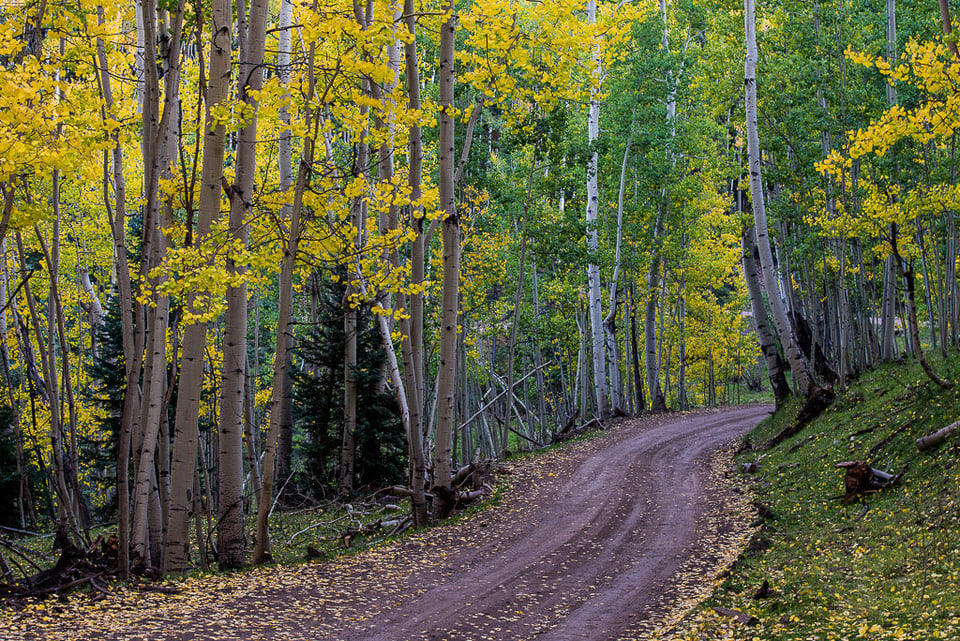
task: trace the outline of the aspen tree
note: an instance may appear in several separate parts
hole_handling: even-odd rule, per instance
[[[590,256],[587,272],[588,278],[588,309],[589,313],[592,356],[594,394],[599,416],[603,418],[609,414],[609,400],[606,379],[606,368],[605,347],[601,307],[602,303],[600,268],[598,262],[599,243],[598,236],[599,192],[598,184],[599,154],[595,146],[599,137],[600,107],[600,83],[603,72],[599,40],[595,45],[591,66],[595,84],[591,89],[588,116],[588,139],[591,149],[587,164],[586,207],[587,245]],[[597,19],[597,9],[596,0],[587,0],[587,24],[593,26]]]
[[[407,314],[400,319],[401,347],[407,408],[409,415],[409,426],[407,433],[412,514],[415,526],[426,525],[427,515],[426,502],[424,494],[426,482],[426,461],[423,444],[423,404],[424,392],[423,375],[423,323],[424,241],[424,216],[421,204],[423,155],[421,129],[417,120],[408,127],[407,178],[410,195],[409,220],[415,234],[411,248],[411,291],[407,296]],[[404,23],[408,34],[404,44],[404,65],[409,111],[418,113],[421,109],[420,84],[416,38],[416,13],[414,0],[403,0]]]
[[[754,326],[776,402],[781,405],[789,396],[791,392],[781,367],[781,361],[777,348],[775,337],[769,325],[768,316],[763,304],[760,280],[756,267],[756,254],[755,233],[753,227],[749,227],[742,232],[742,260],[744,279],[748,291]],[[744,197],[741,191],[737,190],[738,202]]]
[[[227,271],[236,282],[227,287],[222,372],[221,405],[219,431],[218,503],[220,514],[218,524],[218,562],[221,569],[237,568],[243,565],[245,544],[243,502],[243,430],[247,348],[247,291],[243,268],[233,257],[227,256]],[[268,4],[267,0],[251,0],[246,21],[239,21],[240,53],[238,96],[248,110],[244,125],[238,135],[235,180],[228,190],[230,206],[229,222],[230,234],[237,250],[244,250],[249,242],[248,222],[253,198],[257,153],[257,125],[258,95],[262,87]]]
[[[172,478],[164,563],[164,572],[181,572],[187,569],[189,558],[189,525],[193,502],[192,494],[197,454],[198,426],[207,324],[201,315],[184,329],[176,410]],[[230,70],[233,42],[233,4],[231,0],[213,0],[203,141],[203,159],[197,225],[194,240],[203,255],[203,242],[208,239],[213,223],[220,215],[226,126],[216,112],[228,99],[230,83]],[[194,308],[197,295],[191,294],[187,309],[192,313],[201,312]]]
[[[158,26],[167,28],[158,15],[156,3],[147,1],[142,4],[145,35],[145,56],[151,60],[163,57],[165,82],[161,102],[159,73],[155,65],[146,65],[142,109],[142,154],[144,170],[144,215],[140,277],[158,289],[160,279],[150,277],[151,270],[160,264],[170,245],[161,228],[170,225],[172,212],[169,203],[160,203],[159,185],[161,179],[169,177],[178,124],[179,106],[180,39],[184,7],[182,2],[176,7],[170,27],[172,34],[161,57],[156,47]],[[161,557],[164,507],[159,505],[157,469],[167,469],[166,440],[162,438],[165,406],[167,350],[166,338],[169,316],[169,297],[158,291],[148,312],[141,306],[137,307],[135,351],[144,350],[143,387],[137,441],[140,445],[135,467],[134,507],[131,543],[135,555],[143,562],[156,567],[162,563]]]
[[[280,423],[277,450],[276,477],[285,479],[290,475],[293,444],[293,419],[292,406],[293,386],[290,374],[294,349],[294,338],[292,333],[284,332],[283,338],[287,343],[285,348],[286,360],[279,407],[272,409],[280,414]],[[292,46],[294,33],[293,16],[293,0],[281,0],[278,21],[277,77],[286,89],[286,95],[290,96]],[[293,156],[289,109],[285,104],[280,110],[281,129],[278,144],[278,167],[280,191],[285,194],[292,188],[294,180],[292,165]],[[292,204],[286,201],[281,208],[281,220],[289,222],[292,214]]]
[[[253,563],[260,564],[269,561],[271,546],[269,535],[268,520],[273,507],[273,493],[278,445],[282,428],[285,381],[288,377],[293,347],[292,335],[293,277],[300,239],[304,193],[308,189],[314,160],[314,150],[319,122],[318,107],[311,107],[316,91],[314,65],[316,43],[310,42],[307,56],[307,84],[305,97],[307,108],[303,146],[298,165],[292,204],[289,209],[289,218],[281,222],[281,232],[285,232],[286,243],[284,248],[278,285],[278,309],[275,351],[273,363],[271,407],[268,430],[264,445],[262,475],[260,493],[257,499],[257,514]],[[318,5],[314,0],[313,9]]]
[[[757,53],[754,0],[745,0],[744,18],[746,42],[746,52],[744,72],[745,104],[751,193],[756,232],[756,236],[764,282],[776,329],[792,372],[794,382],[802,395],[809,398],[816,388],[807,364],[797,345],[780,293],[778,280],[772,254],[767,223],[761,174],[761,164],[757,117],[757,99],[756,76]]]
[[[455,397],[457,378],[457,348],[459,328],[460,223],[455,201],[454,146],[454,74],[456,25],[457,17],[454,1],[448,0],[445,9],[445,20],[442,25],[439,58],[439,174],[440,206],[442,210],[442,234],[443,256],[440,343],[437,395],[438,406],[435,444],[433,485],[439,499],[438,513],[442,518],[453,506],[450,485],[452,477],[452,434],[456,408]]]

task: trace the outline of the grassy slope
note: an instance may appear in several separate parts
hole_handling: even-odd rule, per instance
[[[726,577],[720,578],[712,597],[670,634],[674,639],[911,639],[960,638],[960,440],[955,435],[933,453],[918,453],[914,440],[960,418],[960,389],[943,390],[930,383],[918,366],[894,363],[864,375],[850,387],[822,417],[776,449],[745,451],[740,461],[759,460],[759,471],[748,481],[758,500],[770,506],[774,518],[765,521],[749,548]],[[844,491],[843,472],[833,465],[851,459],[866,459],[873,467],[904,474],[899,485],[845,504],[840,498]],[[791,404],[760,425],[749,437],[755,443],[763,443],[793,419],[800,405]],[[712,612],[712,607],[733,608],[758,617],[760,624],[748,627]],[[955,381],[960,380],[960,359],[933,362],[936,370]],[[752,597],[764,580],[770,581],[771,597],[759,600]]]

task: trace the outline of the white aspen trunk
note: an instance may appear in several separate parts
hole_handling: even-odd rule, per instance
[[[602,303],[600,268],[598,264],[599,243],[598,238],[599,194],[598,184],[599,154],[594,148],[588,161],[587,170],[587,199],[586,208],[587,246],[590,257],[588,268],[588,304],[590,323],[594,389],[598,414],[605,418],[609,413],[608,392],[607,388],[604,332],[601,307]],[[600,105],[599,100],[600,86],[593,86],[591,90],[588,117],[588,142],[593,147],[599,137]],[[602,63],[599,48],[598,42],[593,51],[592,70],[598,85],[602,74]],[[597,7],[596,0],[587,0],[587,21],[589,25],[595,24]]]
[[[666,218],[669,207],[667,182],[676,166],[677,158],[673,148],[676,129],[676,82],[672,68],[668,68],[666,75],[667,91],[665,117],[668,127],[668,141],[664,152],[671,168],[660,193],[660,201],[651,241],[651,263],[647,278],[648,295],[645,313],[644,331],[646,376],[650,398],[650,408],[654,413],[667,410],[665,397],[660,382],[660,363],[657,354],[663,350],[658,350],[656,334],[656,314],[661,286],[660,274],[661,270],[660,237],[664,234]],[[660,0],[660,9],[663,26],[660,49],[670,54],[668,8],[666,0]],[[684,72],[682,66],[678,76]]]
[[[423,295],[418,288],[407,297],[408,318],[400,319],[401,345],[408,410],[410,414],[410,427],[407,437],[410,466],[411,510],[415,526],[425,526],[428,517],[424,493],[426,484],[426,459],[423,446],[424,385],[423,381]],[[404,61],[409,110],[418,112],[421,108],[416,31],[416,9],[414,0],[404,0],[403,11],[408,37],[404,45]],[[418,203],[421,196],[422,152],[422,138],[419,123],[415,122],[409,126],[408,161],[408,184],[412,203]],[[419,206],[412,204],[410,208],[410,224],[416,234],[411,246],[411,283],[416,287],[424,282],[425,254],[423,231],[423,213]]]
[[[744,278],[750,301],[754,326],[775,399],[778,405],[782,403],[790,396],[791,391],[781,367],[781,361],[778,353],[775,336],[770,328],[766,311],[763,305],[761,285],[759,275],[756,268],[754,231],[752,227],[745,230],[741,236],[743,256],[742,263]]]
[[[630,347],[633,383],[636,401],[635,412],[640,413],[646,410],[646,400],[643,391],[643,379],[640,372],[640,362],[638,346],[637,325],[636,321],[637,311],[637,304],[635,293],[635,283],[632,282],[630,286]]]
[[[881,360],[886,361],[893,361],[897,356],[895,329],[896,311],[898,297],[897,288],[897,280],[898,270],[895,264],[893,256],[888,256],[884,262],[883,289],[881,308]],[[886,57],[886,62],[891,65],[895,65],[896,51],[896,0],[885,0],[886,19],[885,23],[886,35],[885,51]],[[886,94],[888,106],[894,106],[897,102],[897,93],[891,81],[887,78],[886,87]]]
[[[437,515],[443,518],[452,509],[452,491],[449,486],[452,478],[452,435],[455,417],[456,402],[460,253],[460,230],[454,190],[454,72],[456,9],[454,0],[448,0],[445,8],[447,18],[441,27],[439,65],[439,100],[440,114],[439,137],[439,203],[443,212],[442,229],[443,262],[442,275],[440,346],[437,391],[437,422],[435,436],[434,469],[433,485],[438,496]]]
[[[183,18],[183,2],[178,5],[169,28],[171,38],[162,41],[165,47],[160,53],[156,50],[158,23],[155,2],[144,2],[142,6],[145,37],[145,59],[161,59],[165,62],[163,104],[161,113],[159,73],[156,65],[146,65],[142,116],[144,172],[144,186],[143,259],[140,270],[141,278],[148,279],[149,271],[160,263],[170,243],[160,230],[172,223],[171,204],[160,205],[159,200],[159,180],[170,176],[169,163],[174,154],[179,118],[179,75],[180,35]],[[154,460],[158,456],[166,456],[166,450],[157,450],[165,406],[166,374],[166,339],[169,305],[168,297],[156,293],[153,309],[145,315],[137,305],[139,324],[135,337],[136,351],[144,350],[143,395],[140,411],[140,450],[136,469],[137,481],[135,486],[132,540],[134,551],[145,562],[159,567],[164,525],[162,518],[166,506],[160,506],[155,468],[167,470],[168,460]],[[169,26],[159,22],[159,30],[166,33]],[[145,547],[149,542],[149,556]]]
[[[159,82],[155,65],[139,67],[142,74],[142,91],[138,106],[142,117],[141,142],[144,175],[143,180],[144,217],[143,225],[141,277],[145,276],[150,268],[153,254],[154,237],[151,231],[155,225],[156,207],[156,189],[157,139],[160,126],[159,105]],[[131,424],[137,425],[134,470],[133,502],[130,544],[133,561],[150,562],[147,546],[150,493],[153,487],[148,469],[152,469],[159,424],[148,426],[143,420],[146,409],[142,400],[133,407],[132,398],[129,394],[125,400],[125,413],[132,410],[137,412],[137,420],[130,419]],[[138,29],[143,31],[142,41],[138,34],[138,45],[143,44],[143,58],[156,59],[156,3],[140,1]],[[135,353],[139,355],[150,350],[147,334],[147,315],[140,311],[135,338]],[[124,229],[114,229],[115,243],[118,253],[126,253]],[[137,381],[142,373],[128,371],[127,383]],[[144,369],[143,376],[144,385],[148,386],[151,380],[148,369]],[[147,364],[147,354],[143,354],[142,364]]]
[[[91,352],[95,359],[97,354],[96,339],[96,329],[103,324],[104,311],[98,294],[93,286],[90,278],[89,271],[85,266],[78,270],[78,279],[82,289],[86,295],[90,300],[90,310],[89,314],[92,340],[91,345]]]
[[[896,59],[897,30],[896,13],[896,0],[886,0],[885,4],[886,16],[886,62],[892,66],[895,65]],[[897,102],[897,92],[889,76],[886,82],[886,93],[888,105],[895,105]]]
[[[895,359],[897,355],[895,332],[897,290],[896,289],[897,273],[892,255],[884,259],[883,270],[880,329],[881,339],[881,360],[890,362]]]
[[[134,95],[137,106],[137,113],[142,114],[145,95],[144,87],[145,75],[145,66],[144,62],[147,54],[145,21],[144,8],[144,0],[135,0],[135,9],[137,41],[134,65],[135,82],[134,87]],[[145,0],[149,2],[153,0]]]
[[[315,141],[309,137],[305,137],[294,190],[294,196],[286,231],[287,243],[282,260],[278,288],[278,309],[275,354],[273,364],[272,395],[269,427],[264,446],[261,487],[257,502],[257,515],[253,563],[260,564],[270,560],[270,543],[268,521],[272,506],[277,451],[282,419],[280,409],[284,392],[284,382],[287,378],[293,345],[292,336],[292,320],[293,276],[300,235],[300,219],[303,203],[303,197],[313,163]],[[308,86],[306,96],[308,105],[314,96],[315,82],[313,68],[315,43],[311,43],[307,59]],[[312,132],[316,112],[309,112],[305,131]]]
[[[666,410],[666,401],[660,383],[659,363],[656,336],[656,313],[658,305],[660,288],[660,254],[657,248],[658,239],[662,232],[663,220],[659,214],[654,226],[653,241],[654,250],[647,278],[647,299],[645,308],[644,327],[644,339],[645,367],[648,389],[650,397],[650,411],[655,412],[661,412]]]
[[[686,317],[685,298],[685,273],[681,271],[678,284],[677,299],[677,325],[679,329],[678,360],[678,392],[677,396],[679,409],[684,412],[687,408],[686,387],[687,383],[686,372],[686,330],[685,321]],[[713,387],[711,381],[709,400],[713,394]],[[711,319],[709,318],[707,328],[709,332]],[[681,240],[685,250],[685,239]],[[708,399],[708,404],[716,404],[711,403]]]
[[[588,383],[589,378],[590,346],[590,335],[588,327],[588,317],[585,310],[582,307],[578,315],[579,344],[578,355],[577,380],[577,388],[579,391],[579,400],[580,416],[585,419],[589,413],[590,386]]]
[[[189,536],[194,468],[197,456],[198,426],[202,385],[207,322],[194,322],[186,327],[183,338],[176,412],[171,490],[164,564],[164,572],[181,572],[187,569],[189,560]],[[229,96],[232,43],[233,9],[231,0],[213,0],[211,35],[203,144],[203,161],[195,243],[202,244],[207,240],[214,221],[220,216],[225,140],[225,125],[218,123],[212,114]],[[188,304],[188,309],[194,308],[192,299]]]
[[[505,386],[506,390],[506,410],[504,414],[503,426],[501,436],[501,450],[497,455],[502,455],[508,448],[510,430],[512,422],[515,375],[515,361],[523,288],[525,276],[526,242],[526,206],[525,206],[521,232],[520,236],[521,252],[518,273],[518,281],[514,296],[514,306],[508,350],[508,361]],[[528,178],[528,197],[531,182]],[[532,178],[532,170],[529,178]]]
[[[534,365],[536,372],[536,377],[538,409],[538,416],[540,429],[539,440],[544,443],[547,438],[546,422],[547,418],[546,397],[546,386],[543,371],[544,364],[540,340],[540,334],[538,330],[535,342],[534,355]],[[539,328],[541,315],[539,294],[537,265],[534,260],[531,271],[533,291],[534,317],[534,326]]]
[[[343,406],[344,418],[341,442],[338,489],[341,494],[347,494],[352,490],[355,471],[355,456],[356,444],[355,437],[357,425],[357,380],[356,376],[358,349],[357,338],[358,328],[356,308],[351,300],[355,292],[352,284],[346,288],[342,302],[344,315],[344,334],[345,340],[343,369],[344,391]],[[354,233],[359,233],[355,227]]]
[[[366,203],[369,189],[365,189],[364,195],[356,198],[352,206],[350,228],[349,232],[352,236],[349,264],[345,265],[347,282],[342,302],[344,317],[344,360],[343,364],[344,398],[343,410],[344,416],[340,455],[339,492],[345,494],[351,492],[354,486],[358,403],[357,361],[358,357],[358,303],[354,300],[355,294],[359,293],[363,276],[360,265],[360,257],[363,251],[366,222]],[[357,144],[357,175],[353,178],[361,178],[369,187],[368,164],[370,147],[368,142],[369,130],[368,125]],[[356,20],[362,30],[366,30],[371,20],[371,15],[364,15],[359,3],[354,2],[354,11]],[[363,94],[370,96],[372,82],[368,77],[361,81]],[[361,109],[361,117],[367,116],[369,109],[365,105]],[[372,10],[372,5],[367,3],[368,12]]]
[[[247,353],[247,290],[245,282],[227,288],[223,349],[221,399],[218,436],[218,474],[217,481],[219,518],[217,526],[219,569],[234,569],[242,566],[245,559],[243,496],[244,475],[243,456],[244,409]],[[243,247],[247,245],[249,236],[247,223],[254,194],[254,184],[257,156],[257,96],[262,87],[268,4],[267,0],[252,0],[241,51],[238,94],[251,112],[238,136],[235,179],[229,191],[230,205],[229,225],[231,237]],[[245,270],[228,257],[227,270],[239,277]]]
[[[518,270],[518,281],[514,296],[514,305],[508,354],[508,362],[506,374],[506,395],[507,411],[505,412],[501,443],[502,451],[507,449],[512,419],[512,413],[510,409],[513,403],[513,398],[515,375],[515,359],[521,309],[521,303],[525,278],[526,250],[527,239],[526,226],[529,210],[529,205],[532,194],[533,179],[535,166],[531,165],[528,175],[526,189],[526,194],[523,207],[520,237],[521,252]]]
[[[954,383],[937,375],[927,361],[920,342],[919,327],[916,312],[915,283],[915,276],[912,265],[912,258],[909,262],[900,254],[898,246],[898,238],[899,232],[897,223],[890,223],[890,240],[892,252],[906,285],[906,308],[905,312],[907,329],[920,364],[923,370],[932,381],[942,388],[947,389],[954,387]]]
[[[123,170],[124,166],[123,146],[119,138],[119,131],[114,130],[110,135],[112,146],[110,170],[113,176],[114,206],[111,212],[108,181],[108,175],[104,175],[104,202],[110,222],[121,319],[122,342],[125,367],[126,381],[117,452],[118,537],[119,541],[118,562],[121,578],[128,578],[130,559],[130,528],[129,465],[131,445],[131,436],[137,426],[136,418],[140,413],[140,403],[138,380],[142,359],[142,350],[136,349],[136,344],[133,311],[134,307],[129,265],[126,252],[126,184]],[[103,40],[98,37],[96,45],[100,87],[107,113],[111,113],[114,105],[111,80]],[[141,51],[139,41],[142,36],[142,3],[138,1],[136,13],[138,27],[138,50]],[[98,5],[98,22],[101,26],[105,22],[103,7]],[[138,111],[142,111],[141,102],[138,98]]]
[[[27,281],[23,289],[29,310],[31,324],[35,337],[42,375],[42,380],[35,382],[47,401],[50,414],[50,464],[51,476],[50,481],[56,502],[57,516],[57,528],[65,532],[79,532],[79,525],[73,517],[74,513],[71,504],[71,496],[65,474],[62,428],[60,413],[60,403],[55,364],[51,361],[50,346],[46,341],[41,328],[35,297],[33,296],[31,283]],[[16,237],[20,265],[26,264],[21,232],[17,231]],[[48,327],[47,340],[53,341],[52,333]],[[29,343],[29,338],[25,336],[24,347]]]
[[[809,398],[816,388],[807,364],[798,347],[779,292],[777,275],[773,259],[769,237],[762,184],[760,151],[757,118],[756,64],[758,55],[756,42],[754,0],[745,0],[745,32],[747,44],[747,53],[745,59],[745,104],[749,158],[751,191],[758,246],[763,276],[775,325],[796,385],[802,395]]]
[[[286,350],[288,360],[285,366],[286,375],[282,383],[282,391],[278,411],[280,415],[280,428],[277,447],[277,455],[276,478],[284,479],[289,477],[292,457],[293,416],[292,411],[293,388],[290,375],[294,346],[292,333],[285,333],[284,338],[288,343]],[[293,32],[293,0],[280,0],[278,43],[279,47],[277,76],[288,94],[291,77],[291,64]],[[289,109],[285,106],[281,108],[279,117],[283,126],[278,140],[278,162],[280,189],[284,192],[289,191],[293,184],[292,161],[292,135],[288,127],[290,123]],[[285,221],[290,221],[292,205],[288,202],[281,207],[281,218]]]
[[[620,184],[618,192],[617,219],[617,225],[614,268],[609,286],[608,311],[603,323],[606,351],[609,358],[609,381],[611,406],[614,412],[625,412],[624,404],[623,387],[620,374],[620,361],[616,337],[617,330],[616,323],[618,304],[617,295],[620,269],[621,265],[621,252],[623,229],[623,218],[627,168],[632,141],[633,118],[631,116],[630,129],[625,147],[621,168]]]

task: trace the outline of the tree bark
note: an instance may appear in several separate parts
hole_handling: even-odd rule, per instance
[[[938,0],[938,4],[940,13],[943,34],[946,36],[950,36],[952,32],[952,27],[948,0]],[[947,45],[949,49],[955,58],[958,57],[958,50],[956,42],[948,40]]]
[[[618,306],[618,285],[621,266],[621,250],[623,230],[624,196],[625,197],[627,167],[632,143],[633,129],[633,118],[631,118],[630,129],[626,143],[621,168],[620,185],[618,190],[617,225],[614,267],[609,286],[608,312],[603,321],[604,334],[607,354],[609,358],[609,372],[610,400],[613,412],[625,413],[623,387],[620,374],[620,361],[616,338],[616,321]]]
[[[433,487],[438,498],[437,515],[441,518],[445,517],[453,507],[453,494],[450,488],[452,473],[452,435],[456,409],[457,355],[459,310],[460,228],[454,193],[454,71],[456,8],[453,0],[448,0],[446,7],[447,17],[441,28],[439,64],[439,99],[440,115],[439,138],[439,198],[442,211],[442,243],[443,247],[440,344],[437,397],[438,403],[435,443]]]
[[[653,234],[653,248],[650,265],[647,276],[647,299],[645,307],[644,336],[645,366],[648,390],[650,398],[650,411],[655,413],[666,411],[666,403],[659,379],[659,363],[656,339],[656,313],[658,305],[660,286],[660,252],[658,246],[658,239],[662,231],[663,222],[661,213],[655,222]]]
[[[752,227],[743,231],[741,238],[743,254],[742,258],[745,283],[747,287],[755,329],[776,402],[779,406],[790,397],[791,391],[781,366],[782,362],[777,347],[775,337],[770,327],[766,311],[763,304],[760,282],[755,263],[755,252],[754,231]]]
[[[958,421],[916,440],[917,448],[922,451],[934,448],[943,442],[954,432],[960,427],[960,421]]]
[[[247,290],[245,282],[228,287],[226,297],[227,307],[224,330],[220,421],[217,441],[219,450],[217,483],[219,516],[217,527],[218,545],[218,561],[220,569],[234,569],[243,566],[245,551],[243,496],[244,477],[243,454],[243,434],[247,349]],[[249,235],[247,224],[253,197],[257,155],[257,96],[262,87],[268,4],[267,0],[252,0],[246,22],[238,25],[241,31],[246,27],[245,36],[241,41],[238,95],[250,111],[244,126],[238,135],[235,179],[229,191],[230,208],[229,225],[231,238],[241,247],[246,247]],[[228,255],[227,270],[234,278],[241,278],[246,269]]]
[[[408,161],[407,177],[411,202],[409,216],[415,236],[411,248],[411,284],[414,290],[407,298],[408,317],[400,320],[401,344],[405,388],[410,424],[407,434],[407,445],[410,468],[411,509],[415,527],[421,527],[427,523],[426,499],[424,495],[426,483],[426,463],[423,445],[423,400],[424,396],[423,375],[423,295],[420,287],[424,280],[425,256],[423,230],[423,213],[420,207],[423,152],[421,130],[418,121],[409,126]],[[409,111],[418,113],[421,107],[416,30],[416,9],[414,0],[404,0],[403,8],[404,20],[408,35],[404,45],[404,61]]]
[[[292,315],[293,277],[300,236],[300,223],[304,193],[307,187],[312,169],[317,128],[319,120],[314,111],[309,111],[305,129],[309,134],[304,139],[289,219],[286,226],[286,245],[282,260],[278,289],[277,337],[273,364],[272,395],[269,429],[264,445],[261,487],[257,502],[257,515],[253,563],[260,564],[270,560],[270,545],[268,521],[272,506],[278,442],[283,420],[280,409],[293,346],[292,335]],[[308,83],[305,104],[310,105],[315,93],[314,58],[315,44],[311,42],[307,59],[307,71]]]
[[[588,141],[592,148],[587,167],[587,197],[586,210],[587,246],[589,254],[588,274],[588,304],[590,323],[594,392],[599,416],[604,419],[609,413],[608,392],[606,378],[606,367],[604,333],[601,308],[602,302],[600,268],[598,262],[599,243],[598,238],[599,194],[598,183],[599,161],[599,153],[594,147],[599,136],[600,106],[600,88],[594,85],[591,89],[588,117]],[[603,72],[598,42],[594,49],[592,63],[592,72],[598,81]],[[596,21],[596,0],[587,0],[587,23],[592,26]]]
[[[899,231],[897,223],[890,223],[890,242],[893,256],[899,268],[901,274],[906,284],[907,323],[912,343],[915,347],[916,354],[923,370],[932,381],[942,388],[947,389],[954,387],[954,382],[943,379],[937,375],[927,361],[921,346],[916,310],[915,289],[915,276],[911,263],[905,260],[899,252],[898,241]]]
[[[288,332],[283,337],[289,343],[286,347],[287,359],[279,404],[280,423],[276,459],[276,477],[284,480],[291,474],[292,455],[293,418],[292,409],[293,387],[290,373],[292,369],[292,358],[294,349],[293,334]],[[293,33],[293,0],[281,0],[280,5],[279,20],[277,72],[278,78],[289,94]],[[278,146],[278,166],[281,192],[287,193],[293,185],[292,157],[292,135],[289,129],[290,119],[289,109],[285,106],[280,109],[280,120],[286,127],[280,131]],[[285,203],[281,209],[281,220],[289,221],[291,216],[292,203]]]
[[[121,321],[122,342],[126,379],[117,450],[118,536],[118,562],[121,578],[128,578],[130,546],[129,466],[131,445],[131,435],[137,425],[136,417],[141,413],[138,381],[142,359],[142,349],[137,349],[134,322],[134,305],[129,264],[126,251],[126,184],[124,174],[124,156],[118,130],[114,129],[108,135],[112,144],[110,173],[105,169],[103,185],[104,204],[110,221]],[[112,84],[103,40],[98,37],[96,45],[100,87],[104,102],[104,120],[114,107]],[[142,14],[139,1],[137,9],[138,36],[142,38]],[[109,176],[112,172],[114,196],[112,209],[109,195]],[[101,26],[105,21],[103,7],[98,5],[98,22]],[[138,56],[142,59],[142,47],[138,47]],[[142,109],[138,99],[138,109]]]
[[[197,456],[198,425],[203,377],[204,352],[207,322],[195,321],[186,327],[184,332],[176,410],[170,507],[168,513],[168,527],[164,563],[164,572],[182,572],[187,569],[189,560],[189,535],[194,469]],[[195,242],[200,246],[207,240],[214,221],[220,216],[226,126],[216,120],[213,112],[227,100],[229,95],[232,46],[233,6],[232,0],[213,0],[211,35],[203,146],[203,160]],[[194,307],[196,298],[192,295],[187,308],[199,313]]]
[[[745,59],[745,104],[750,170],[750,178],[757,243],[766,288],[775,326],[796,384],[801,394],[809,398],[817,388],[795,340],[779,290],[778,280],[769,238],[761,174],[761,164],[757,117],[757,96],[756,77],[757,51],[755,28],[754,0],[745,0],[745,29],[747,52]]]

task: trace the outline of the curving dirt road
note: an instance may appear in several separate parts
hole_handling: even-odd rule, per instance
[[[687,597],[686,583],[693,577],[714,576],[722,549],[735,529],[742,532],[749,515],[730,512],[744,507],[744,500],[721,488],[720,473],[709,461],[717,450],[748,431],[771,410],[766,406],[749,406],[622,422],[601,437],[550,452],[536,461],[515,463],[512,489],[500,504],[453,525],[431,530],[392,545],[335,561],[279,571],[275,567],[228,579],[216,578],[189,584],[184,595],[174,598],[151,595],[122,603],[103,603],[100,610],[55,613],[46,624],[24,626],[21,638],[176,639],[321,639],[344,641],[478,640],[482,639],[562,641],[648,638],[648,629]]]
[[[430,577],[419,586],[429,589],[360,630],[343,633],[344,640],[391,641],[398,639],[475,639],[492,622],[498,638],[556,641],[584,638],[594,640],[615,639],[658,603],[657,597],[687,558],[697,553],[698,528],[717,488],[706,488],[707,458],[723,445],[751,428],[769,412],[769,408],[748,407],[714,413],[698,413],[623,426],[607,446],[573,463],[559,487],[531,502],[539,508],[528,510],[494,540],[481,541],[461,552],[459,572],[433,586]]]

